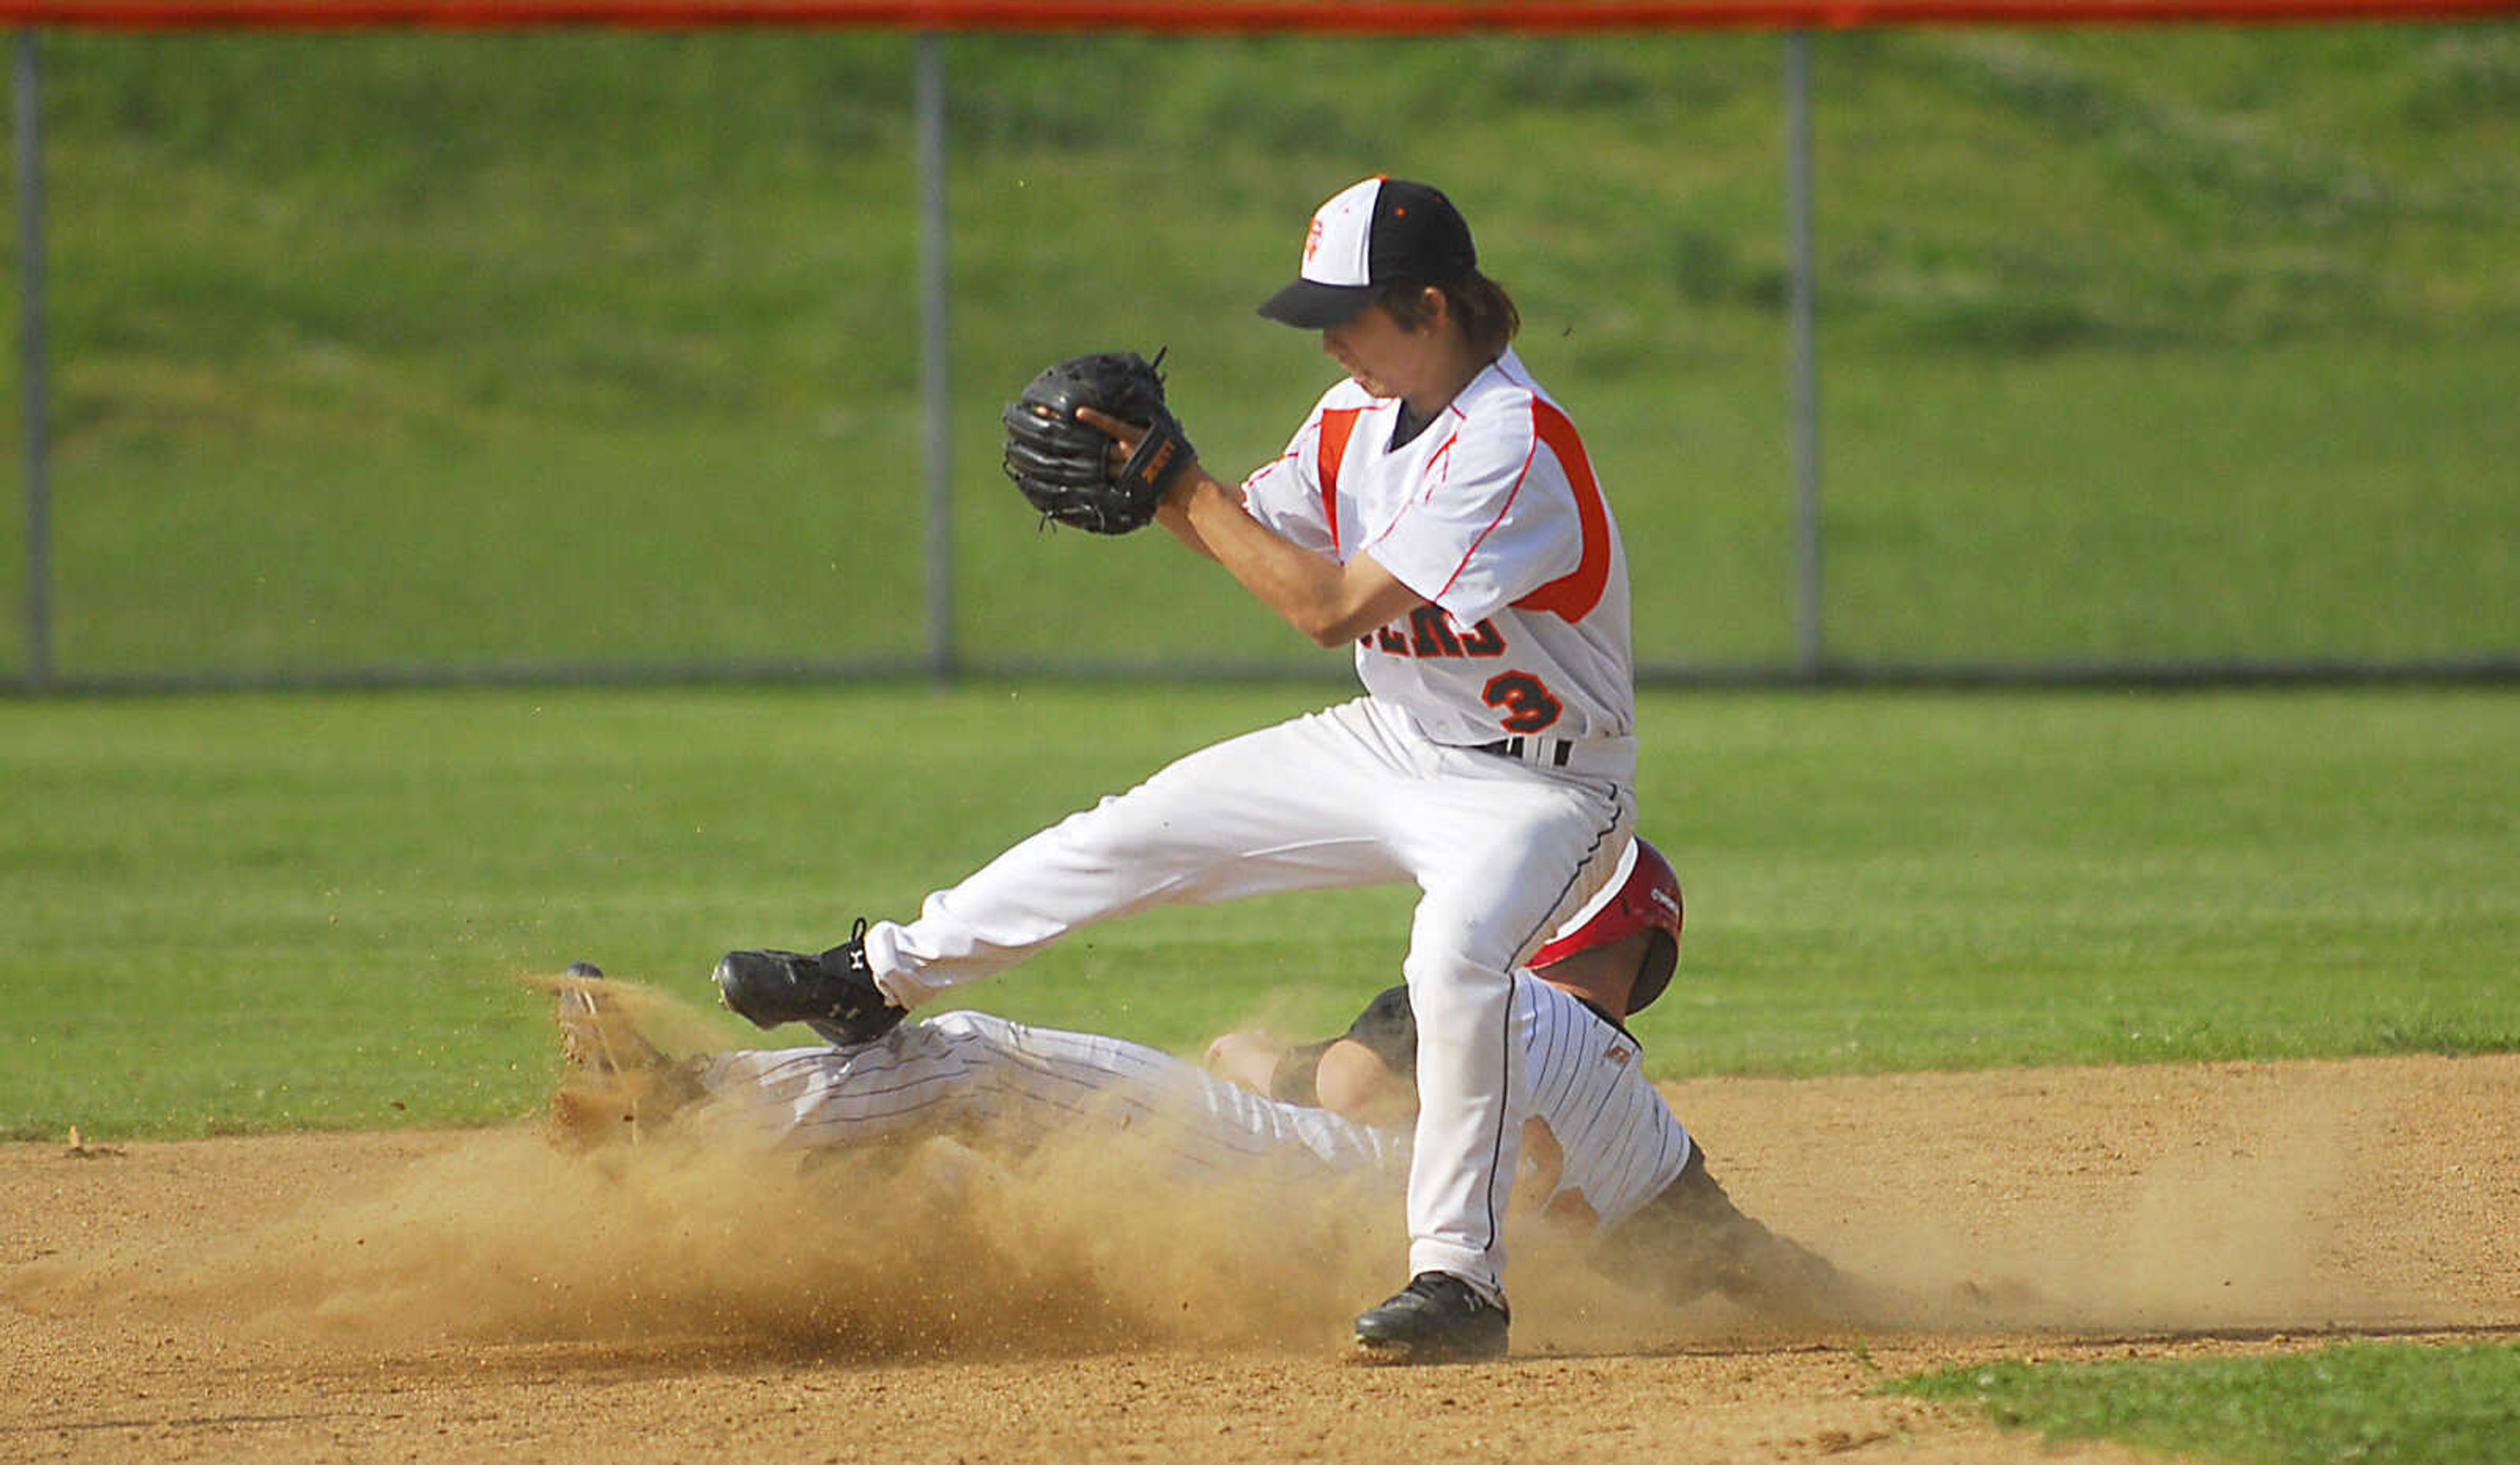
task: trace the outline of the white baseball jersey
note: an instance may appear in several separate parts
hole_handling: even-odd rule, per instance
[[[1574,996],[1524,971],[1514,977],[1513,1033],[1526,1062],[1517,1066],[1516,1110],[1547,1124],[1563,1151],[1555,1189],[1539,1203],[1577,1192],[1605,1227],[1634,1213],[1678,1178],[1692,1150],[1691,1137],[1644,1074],[1641,1046],[1633,1036]]]
[[[876,1044],[718,1054],[704,1071],[712,1117],[778,1148],[832,1148],[952,1131],[1020,1148],[1083,1128],[1154,1147],[1186,1173],[1269,1177],[1294,1183],[1330,1174],[1374,1172],[1399,1181],[1411,1151],[1408,1131],[1366,1125],[1327,1110],[1273,1101],[1157,1050],[1117,1037],[1032,1027],[971,1010],[904,1023]],[[1642,1073],[1637,1042],[1569,995],[1525,974],[1516,974],[1512,1032],[1527,1060],[1515,1112],[1547,1122],[1564,1153],[1554,1195],[1579,1193],[1606,1227],[1631,1213],[1678,1177],[1692,1141]]]
[[[712,1097],[710,1116],[780,1148],[840,1147],[901,1136],[967,1130],[987,1141],[1023,1148],[1087,1125],[1155,1147],[1190,1172],[1282,1171],[1285,1176],[1390,1168],[1396,1178],[1407,1149],[1406,1135],[1363,1125],[1329,1111],[1275,1102],[1159,1051],[1122,1038],[1026,1026],[974,1010],[905,1022],[874,1044],[725,1053],[712,1058],[701,1076]]]
[[[1617,527],[1573,424],[1508,350],[1479,374],[1439,416],[1404,445],[1391,445],[1404,406],[1346,380],[1324,394],[1281,457],[1254,473],[1241,486],[1247,510],[1279,534],[1343,563],[1362,552],[1421,596],[1428,606],[1360,639],[1355,660],[1371,693],[1407,710],[1423,736],[1440,743],[1476,746],[1514,734],[1582,741],[1630,739],[1635,728],[1627,566]]]

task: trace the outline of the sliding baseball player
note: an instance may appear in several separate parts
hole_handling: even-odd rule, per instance
[[[1398,1185],[1407,1175],[1418,1040],[1405,987],[1382,993],[1339,1039],[1282,1050],[1250,1031],[1218,1038],[1206,1069],[1123,1038],[1031,1027],[980,1012],[957,1011],[904,1023],[870,1044],[723,1053],[676,1066],[643,1041],[612,1005],[598,972],[581,964],[560,987],[561,1026],[581,1093],[609,1086],[617,1098],[563,1112],[633,1134],[699,1102],[714,1134],[736,1134],[776,1149],[826,1149],[950,1132],[1017,1154],[1080,1129],[1136,1145],[1188,1179],[1220,1175],[1296,1183],[1371,1171]],[[1624,1022],[1662,993],[1676,965],[1682,911],[1679,884],[1660,853],[1635,841],[1612,881],[1512,978],[1510,1028],[1526,1079],[1510,1100],[1524,1153],[1512,1209],[1581,1232],[1628,1228],[1655,1238],[1648,1253],[1627,1247],[1622,1273],[1645,1272],[1666,1294],[1683,1299],[1712,1288],[1772,1310],[1783,1297],[1815,1297],[1827,1264],[1739,1214],[1709,1175],[1692,1138],[1644,1076],[1641,1046]],[[1397,1345],[1359,1346],[1374,1358],[1411,1359]]]

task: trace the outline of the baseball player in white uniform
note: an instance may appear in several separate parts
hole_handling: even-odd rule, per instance
[[[1402,1176],[1410,1150],[1407,1123],[1418,1040],[1405,986],[1381,993],[1340,1038],[1282,1051],[1244,1031],[1212,1044],[1208,1070],[1118,1037],[1033,1028],[970,1010],[903,1023],[873,1044],[714,1054],[678,1066],[656,1051],[610,1003],[599,971],[581,963],[560,989],[560,1023],[580,1082],[611,1093],[576,1111],[598,1135],[626,1119],[654,1126],[683,1105],[703,1099],[707,1131],[779,1149],[819,1150],[952,1132],[1017,1156],[1061,1133],[1131,1142],[1183,1176],[1298,1184],[1348,1174]],[[1643,1074],[1641,1045],[1624,1025],[1666,987],[1676,962],[1682,915],[1678,881],[1661,855],[1639,840],[1623,855],[1619,876],[1513,975],[1510,1030],[1520,1077],[1508,1108],[1526,1139],[1512,1210],[1581,1233],[1638,1231],[1617,1254],[1619,1270],[1682,1302],[1715,1288],[1753,1307],[1811,1306],[1833,1275],[1825,1263],[1737,1213],[1710,1177],[1694,1141]]]
[[[1315,331],[1348,375],[1321,398],[1282,455],[1231,487],[1193,462],[1174,480],[1157,517],[1183,543],[1219,563],[1261,601],[1322,646],[1353,645],[1364,697],[1188,755],[1135,788],[1036,834],[924,904],[914,922],[876,921],[823,953],[732,951],[715,973],[726,1005],[764,1028],[804,1021],[837,1043],[872,1041],[935,995],[990,976],[1082,926],[1159,903],[1212,901],[1282,891],[1407,881],[1420,888],[1404,972],[1419,1030],[1418,1108],[1407,1191],[1411,1285],[1356,1321],[1360,1348],[1400,1357],[1494,1356],[1508,1346],[1502,1222],[1521,1139],[1508,1108],[1515,1083],[1510,972],[1607,880],[1633,831],[1635,750],[1627,566],[1614,519],[1573,423],[1509,347],[1520,320],[1508,296],[1478,271],[1469,228],[1444,194],[1423,184],[1375,176],[1338,192],[1312,216],[1297,279],[1259,307],[1267,318]],[[1125,455],[1139,430],[1097,414]]]

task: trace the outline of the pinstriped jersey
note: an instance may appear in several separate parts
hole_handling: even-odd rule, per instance
[[[1575,739],[1630,737],[1635,729],[1628,569],[1616,524],[1573,423],[1508,349],[1471,381],[1437,419],[1405,443],[1395,443],[1403,402],[1372,395],[1350,379],[1323,395],[1281,457],[1257,470],[1241,486],[1245,507],[1258,521],[1299,545],[1343,563],[1366,553],[1425,602],[1418,611],[1361,638],[1355,655],[1361,680],[1372,696],[1405,711],[1422,735],[1441,744],[1477,745],[1514,734]]]
[[[1411,1138],[1408,1129],[1376,1129],[1327,1110],[1274,1102],[1159,1051],[1117,1037],[1032,1028],[979,1012],[958,1011],[905,1023],[877,1044],[718,1054],[703,1072],[722,1120],[775,1147],[816,1148],[968,1126],[1026,1145],[1083,1124],[1134,1135],[1195,1170],[1228,1171],[1274,1164],[1286,1173],[1405,1172]],[[1563,991],[1520,970],[1514,974],[1511,1011],[1513,1110],[1546,1122],[1563,1153],[1555,1196],[1578,1191],[1605,1227],[1632,1213],[1676,1179],[1691,1152],[1691,1138],[1644,1075],[1637,1040]],[[1377,1051],[1400,1072],[1410,1069],[1415,1036]],[[1395,1014],[1415,1033],[1406,1002]]]
[[[724,1053],[709,1060],[701,1079],[716,1097],[715,1120],[771,1147],[807,1149],[963,1129],[1024,1148],[1077,1130],[1129,1136],[1193,1172],[1278,1171],[1294,1179],[1350,1171],[1405,1172],[1408,1133],[1375,1129],[1328,1110],[1279,1103],[1152,1048],[1114,1036],[1031,1027],[971,1010],[904,1023],[874,1044]]]
[[[1514,972],[1511,1022],[1514,1038],[1513,1109],[1547,1123],[1563,1152],[1556,1194],[1578,1190],[1605,1227],[1631,1213],[1677,1179],[1691,1151],[1691,1137],[1644,1074],[1640,1043],[1575,997],[1524,971]]]

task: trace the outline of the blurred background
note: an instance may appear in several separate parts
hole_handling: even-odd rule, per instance
[[[36,527],[19,352],[2,352],[12,506],[0,527],[0,679],[75,686],[1144,671],[1346,677],[1347,658],[1290,637],[1225,577],[1165,543],[1043,533],[997,470],[998,409],[1041,364],[1080,349],[1166,347],[1175,406],[1224,478],[1273,456],[1336,371],[1311,338],[1256,318],[1322,198],[1372,171],[1430,178],[1452,191],[1525,315],[1522,354],[1583,426],[1626,531],[1642,678],[2520,673],[2520,25],[1882,30],[1809,37],[1822,592],[1801,599],[1789,416],[1786,37],[1736,33],[1398,39],[786,31],[21,35],[19,192],[41,169],[45,509]],[[920,47],[942,85],[951,512],[930,537],[922,431]],[[22,214],[6,309],[20,312],[29,254]]]

